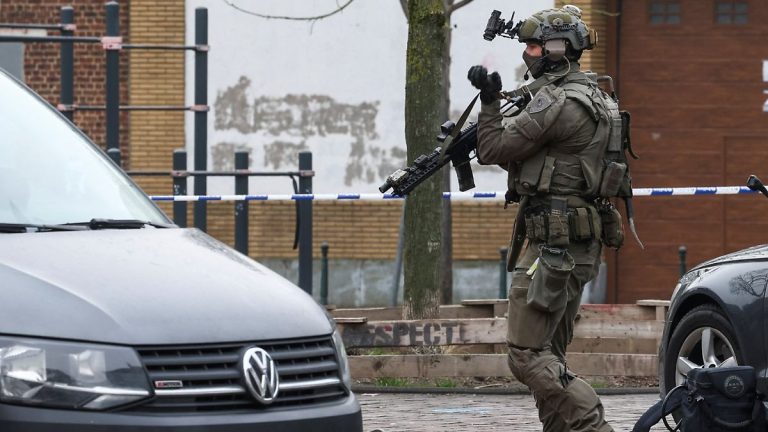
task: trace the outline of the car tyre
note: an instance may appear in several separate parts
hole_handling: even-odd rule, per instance
[[[696,307],[688,312],[680,321],[670,337],[664,360],[664,390],[669,391],[678,385],[684,384],[687,371],[695,367],[722,367],[737,366],[743,362],[741,351],[736,338],[732,324],[715,305],[707,304]]]

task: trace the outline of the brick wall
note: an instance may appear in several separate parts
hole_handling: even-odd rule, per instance
[[[572,4],[582,9],[582,19],[591,28],[595,29],[598,35],[598,44],[593,50],[585,51],[583,54],[580,62],[583,70],[590,70],[600,74],[606,74],[606,60],[608,40],[608,19],[610,15],[608,11],[608,0],[557,0],[556,5],[560,7],[566,4]]]
[[[314,256],[319,258],[321,242],[328,241],[330,247],[330,256],[335,259],[391,259],[395,257],[402,206],[401,201],[371,202],[337,201],[333,202],[315,202],[313,206]],[[499,260],[499,247],[507,247],[516,210],[512,207],[505,210],[500,202],[479,202],[456,202],[453,206],[454,259],[465,260]],[[295,221],[295,204],[288,202],[251,202],[249,209],[249,256],[256,258],[297,258],[297,253],[293,248]],[[227,244],[234,245],[234,202],[208,202],[208,232]]]
[[[136,105],[185,105],[185,76],[184,51],[163,51],[131,50],[130,55],[130,103]],[[172,151],[177,148],[183,148],[185,143],[184,122],[186,113],[177,111],[132,112],[131,123],[132,170],[170,170],[172,163]],[[132,42],[147,44],[185,44],[185,0],[166,0],[162,2],[151,0],[132,0],[130,13]],[[170,194],[171,180],[165,177],[135,177],[136,182],[149,194]],[[164,205],[163,209],[170,212],[170,206]]]
[[[74,51],[74,99],[76,104],[85,105],[105,105],[105,56],[100,44],[76,43]],[[58,43],[27,43],[25,47],[24,69],[26,83],[55,106],[59,103],[60,85],[60,48]],[[74,4],[71,0],[4,0],[0,9],[0,22],[58,24],[60,20],[60,7]],[[105,12],[103,0],[85,0],[74,3],[76,36],[103,36],[105,32]],[[103,112],[81,111],[75,113],[74,122],[99,145],[105,147],[105,116]],[[121,112],[120,133],[120,144],[125,160],[130,156],[128,121],[130,114]],[[128,101],[128,57],[123,54],[120,61],[121,101]],[[121,33],[125,35],[130,33],[128,3],[124,1],[121,5],[120,22]],[[50,31],[48,35],[59,36],[59,31]]]

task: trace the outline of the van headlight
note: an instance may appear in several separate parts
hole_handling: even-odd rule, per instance
[[[351,376],[348,359],[342,338],[340,333],[337,328],[333,333],[332,337],[336,352],[336,356],[339,362],[339,366],[343,383],[348,390],[351,390]]]
[[[0,337],[0,402],[75,409],[103,410],[138,401],[151,395],[148,378],[135,351],[129,348],[22,338]]]

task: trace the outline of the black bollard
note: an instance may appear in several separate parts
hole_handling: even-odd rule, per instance
[[[244,200],[235,201],[235,249],[243,254],[248,255],[249,222],[248,219],[248,201]],[[235,153],[235,170],[238,172],[247,172],[249,168],[249,153],[246,151],[239,151]],[[235,175],[235,195],[248,195],[249,179],[247,175]]]
[[[299,275],[298,286],[308,293],[312,295],[313,253],[313,241],[312,200],[305,199],[299,201],[299,220],[300,224],[299,228],[298,259]],[[312,153],[308,151],[302,151],[298,153],[300,177],[299,180],[299,194],[312,194],[312,179],[314,172],[312,169]]]
[[[679,254],[680,268],[680,276],[682,277],[687,271],[686,261],[687,249],[685,246],[680,246],[678,250]]]
[[[505,246],[499,249],[500,255],[500,271],[499,294],[499,299],[507,299],[507,262],[508,250]]]
[[[173,151],[172,166],[174,172],[173,179],[173,196],[182,196],[187,195],[187,151],[184,149],[177,149]],[[187,201],[173,201],[173,215],[174,223],[180,227],[187,228]]]
[[[321,265],[321,278],[320,297],[320,301],[322,305],[328,305],[328,277],[329,279],[328,270],[328,259],[329,245],[327,241],[324,241],[321,245],[321,252],[322,256]]]

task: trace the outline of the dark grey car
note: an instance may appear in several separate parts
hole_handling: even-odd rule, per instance
[[[754,366],[757,376],[757,390],[768,395],[768,361],[766,349],[768,342],[766,289],[768,282],[768,245],[762,245],[735,252],[698,265],[683,276],[673,292],[659,351],[659,380],[662,394],[685,382],[685,378],[690,369],[704,367],[709,368],[742,365]]]
[[[178,228],[91,142],[38,96],[0,70],[0,200],[0,428],[3,432],[72,431],[362,431],[361,409],[350,389],[350,376],[343,344],[333,322],[314,300],[293,284],[200,231]]]

